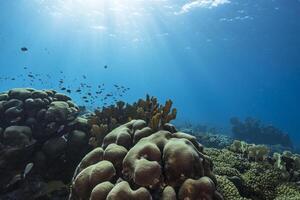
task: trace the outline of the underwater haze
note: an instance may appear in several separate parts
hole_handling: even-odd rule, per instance
[[[295,145],[300,145],[300,77],[300,0],[123,0],[0,0],[0,7],[0,92],[17,87],[50,88],[69,93],[76,103],[91,108],[108,105],[117,100],[132,102],[148,94],[156,96],[162,101],[172,99],[178,111],[177,121],[182,122],[188,121],[193,123],[212,124],[229,130],[229,119],[234,116],[241,118],[251,116],[274,125],[290,135]],[[75,91],[82,85],[89,86],[93,93],[100,87],[99,97],[88,101]],[[104,100],[102,94],[112,94]]]

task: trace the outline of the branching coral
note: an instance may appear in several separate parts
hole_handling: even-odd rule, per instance
[[[102,145],[86,155],[82,161],[78,166],[73,179],[72,188],[70,198],[74,200],[82,199],[176,199],[176,196],[180,199],[222,199],[222,197],[216,190],[216,181],[212,171],[212,163],[209,157],[203,153],[203,148],[200,144],[196,142],[195,137],[179,132],[173,133],[163,130],[157,131],[147,128],[147,123],[142,120],[133,120],[113,130],[104,137]],[[145,129],[145,133],[141,134]]]
[[[155,131],[162,129],[167,123],[176,118],[177,111],[174,107],[172,110],[172,103],[171,99],[166,101],[165,105],[160,105],[155,97],[151,97],[147,95],[145,100],[141,99],[131,105],[120,101],[113,105],[108,107],[104,107],[100,110],[96,110],[94,115],[89,118],[89,123],[92,127],[91,134],[92,132],[92,137],[89,143],[95,147],[101,145],[104,135],[115,128],[120,125],[128,122],[133,119],[140,119],[144,120],[151,129]]]

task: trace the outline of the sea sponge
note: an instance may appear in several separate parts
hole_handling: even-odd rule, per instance
[[[87,184],[88,180],[94,176],[90,171],[97,163],[86,168],[79,173],[79,171],[75,172],[70,199],[76,200],[80,198],[84,200],[90,198],[95,199],[99,198],[114,199],[160,199],[171,200],[176,198],[180,192],[181,199],[189,198],[202,199],[200,198],[213,199],[223,199],[215,189],[216,181],[212,169],[212,163],[209,157],[203,153],[203,147],[194,138],[184,133],[173,133],[161,130],[153,133],[152,129],[145,128],[146,123],[140,120],[133,120],[113,130],[105,136],[102,144],[103,150],[99,148],[98,153],[93,151],[90,155],[85,157],[83,161],[86,163],[94,163],[94,159],[90,159],[91,155],[103,155],[102,159],[99,163],[106,161],[112,164],[114,168],[114,174],[105,180],[97,178],[97,186],[94,184]],[[120,141],[120,137],[126,139]],[[83,164],[80,163],[78,169]],[[136,143],[132,141],[136,139]],[[93,156],[98,158],[100,156]],[[78,182],[82,184],[75,184]],[[105,181],[109,181],[104,184]],[[92,162],[87,161],[92,160]]]

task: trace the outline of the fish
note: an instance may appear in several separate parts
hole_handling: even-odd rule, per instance
[[[106,65],[105,64],[104,69],[107,69],[109,67]]]
[[[25,168],[23,174],[23,178],[25,179],[27,174],[31,171],[34,165],[33,163],[28,163]]]
[[[28,49],[27,47],[21,47],[21,51],[25,52],[29,50]]]
[[[69,89],[65,90],[69,93],[71,93],[71,90]]]
[[[62,87],[61,90],[66,90],[66,88],[64,87]]]

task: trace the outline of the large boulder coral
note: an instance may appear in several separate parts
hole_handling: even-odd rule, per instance
[[[78,166],[73,178],[70,197],[71,200],[84,199],[158,199],[199,199],[222,199],[222,197],[216,190],[216,180],[212,172],[212,163],[209,157],[203,153],[203,147],[197,142],[194,137],[181,133],[172,133],[165,130],[155,131],[147,129],[147,134],[141,134],[141,130],[145,130],[147,124],[142,120],[133,120],[115,129],[104,137],[102,145],[87,154]],[[101,168],[103,162],[108,163],[109,167],[105,168]],[[98,180],[92,183],[91,180]],[[95,170],[97,166],[100,170]],[[139,137],[134,136],[138,133]],[[97,178],[98,176],[106,178]]]
[[[10,179],[22,172],[28,163],[33,162],[34,166],[34,170],[47,179],[57,179],[66,181],[71,179],[74,170],[81,159],[90,149],[88,141],[90,127],[87,120],[78,117],[79,109],[76,104],[71,101],[71,98],[66,95],[57,93],[53,90],[38,90],[30,88],[16,88],[0,94],[0,169],[1,180],[0,183],[0,192],[5,189]]]

